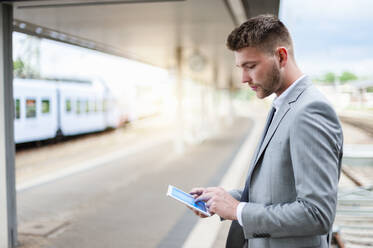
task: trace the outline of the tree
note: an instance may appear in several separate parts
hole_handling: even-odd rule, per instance
[[[19,58],[18,58],[14,61],[13,62],[13,69],[14,75],[15,77],[24,78],[36,78],[40,77],[40,73],[35,69],[26,63],[25,63],[23,59]]]
[[[14,62],[13,60],[13,69],[15,77],[25,77],[25,65],[21,58],[17,58]]]
[[[335,73],[331,72],[329,72],[325,74],[323,79],[321,80],[324,82],[330,84],[334,83],[336,81],[336,77]]]
[[[339,77],[340,82],[343,84],[347,82],[356,80],[359,78],[356,75],[350,72],[346,71],[344,71]]]

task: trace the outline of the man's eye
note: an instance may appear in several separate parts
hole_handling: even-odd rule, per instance
[[[254,64],[255,65],[247,66],[246,65],[246,69],[254,69],[256,65]]]

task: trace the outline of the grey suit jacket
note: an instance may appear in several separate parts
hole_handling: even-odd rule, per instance
[[[245,239],[248,239],[245,246],[252,248],[275,248],[328,247],[327,235],[331,230],[335,216],[337,200],[337,187],[340,174],[343,142],[343,136],[341,127],[335,112],[325,98],[312,84],[306,76],[292,89],[272,121],[267,133],[260,142],[253,157],[246,182],[249,186],[248,195],[249,202],[245,206],[242,212],[243,232]],[[236,199],[241,200],[242,191],[236,190],[230,192]],[[226,245],[234,248],[235,244]],[[242,228],[238,224],[235,228]]]

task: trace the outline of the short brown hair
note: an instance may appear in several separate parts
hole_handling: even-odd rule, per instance
[[[272,54],[278,46],[284,46],[288,49],[290,54],[293,56],[293,47],[292,42],[289,31],[283,23],[276,17],[272,15],[260,15],[249,19],[231,32],[227,39],[227,46],[230,50],[235,51],[245,47],[255,47]]]

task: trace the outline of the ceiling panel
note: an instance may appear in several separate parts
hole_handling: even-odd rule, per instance
[[[184,72],[192,74],[197,74],[191,72],[187,66],[190,56],[198,51],[207,61],[204,72],[199,72],[197,76],[208,82],[212,81],[214,73],[218,74],[218,87],[227,87],[232,73],[233,63],[233,57],[232,52],[228,51],[225,46],[226,37],[235,26],[235,18],[229,1],[221,0],[153,1],[116,0],[108,1],[83,0],[77,1],[67,0],[65,1],[19,1],[13,2],[14,7],[14,18],[20,22],[31,23],[38,27],[43,27],[80,39],[91,41],[97,44],[96,50],[104,50],[110,48],[106,51],[129,58],[135,59],[165,68],[174,68],[176,63],[175,52],[177,47],[183,47],[183,60],[186,66]],[[265,13],[272,11],[278,12],[278,0],[265,0],[261,11]],[[255,6],[250,6],[250,0],[240,6],[246,6],[246,10],[253,10],[258,11],[261,5],[261,1],[256,1]]]

